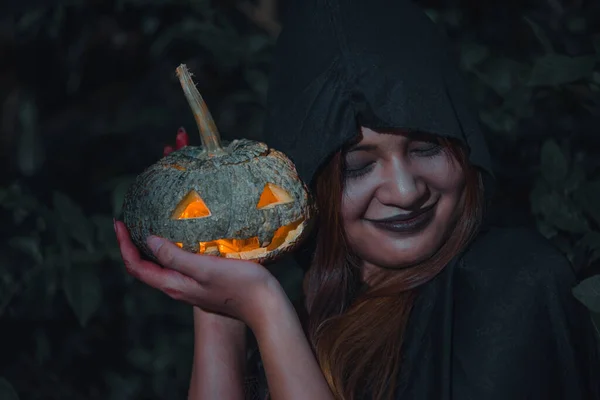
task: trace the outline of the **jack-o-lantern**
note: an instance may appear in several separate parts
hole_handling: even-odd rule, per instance
[[[308,190],[298,176],[294,164],[282,153],[270,148],[264,143],[242,139],[222,144],[213,120],[185,65],[177,67],[177,74],[200,131],[202,147],[187,146],[169,154],[140,174],[127,192],[123,208],[124,220],[134,242],[150,260],[154,258],[144,242],[151,233],[166,238],[191,252],[263,262],[270,261],[293,249],[307,233],[313,211]]]

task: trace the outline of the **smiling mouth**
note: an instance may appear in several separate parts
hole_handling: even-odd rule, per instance
[[[399,215],[377,220],[365,219],[369,222],[376,226],[377,228],[396,233],[415,233],[423,229],[432,221],[435,214],[435,208],[436,202],[432,205],[421,209],[412,213],[404,215]]]
[[[248,259],[254,259],[262,257],[275,250],[288,244],[294,243],[303,231],[304,219],[300,219],[296,221],[281,227],[276,230],[270,243],[266,246],[262,246],[257,236],[252,237],[245,239],[219,239],[211,241],[199,242],[197,253],[202,254],[219,256],[227,258]],[[185,246],[180,242],[175,244],[181,248]]]

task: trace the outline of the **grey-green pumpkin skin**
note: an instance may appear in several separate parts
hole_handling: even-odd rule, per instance
[[[133,241],[147,258],[157,261],[146,244],[146,238],[152,234],[183,244],[183,249],[192,252],[198,252],[199,242],[207,242],[219,239],[245,239],[256,236],[262,244],[271,242],[274,233],[279,227],[290,224],[302,219],[303,229],[301,234],[295,241],[285,244],[261,257],[253,260],[262,263],[272,261],[295,248],[308,235],[314,213],[314,206],[306,186],[298,176],[294,164],[282,153],[270,148],[264,143],[242,139],[223,144],[224,155],[210,156],[201,148],[188,146],[169,154],[148,168],[138,176],[126,194],[123,207],[123,218]],[[193,189],[198,193],[212,214],[205,218],[182,219],[172,219],[172,213],[183,198]],[[266,183],[272,183],[284,189],[293,198],[293,202],[276,205],[268,209],[257,209],[257,204]]]

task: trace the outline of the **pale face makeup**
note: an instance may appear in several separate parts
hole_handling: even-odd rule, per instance
[[[367,128],[361,128],[362,139],[346,150],[344,157],[344,189],[342,201],[342,218],[346,236],[352,251],[363,261],[363,270],[371,270],[377,267],[398,269],[412,266],[432,256],[451,235],[460,211],[461,201],[465,185],[464,172],[451,153],[432,136],[395,131],[377,132]]]

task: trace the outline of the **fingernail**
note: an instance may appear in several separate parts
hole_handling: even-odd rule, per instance
[[[116,222],[116,218],[113,217],[113,224],[115,232],[116,233],[118,233],[118,230]]]
[[[164,243],[165,242],[162,238],[155,236],[151,236],[147,239],[147,243],[153,253],[157,253],[160,248]]]

